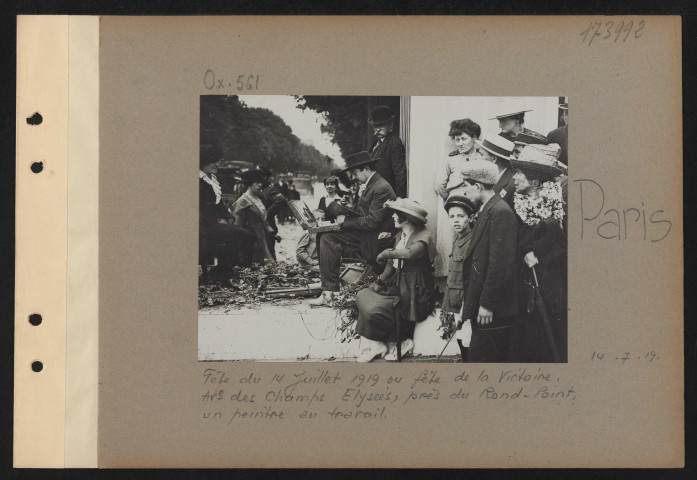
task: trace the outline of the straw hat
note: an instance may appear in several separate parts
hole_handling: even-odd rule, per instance
[[[475,140],[477,145],[490,153],[506,160],[510,160],[515,147],[514,143],[500,135],[487,132],[483,136],[481,140]]]
[[[560,162],[557,159],[561,151],[560,145],[556,144],[542,145],[535,144],[524,147],[517,159],[511,160],[513,167],[525,171],[529,171],[546,175],[553,177],[557,176],[565,171],[566,167]]]
[[[559,103],[559,108],[563,110],[568,110],[568,97],[563,97],[563,101]]]
[[[469,162],[465,165],[462,171],[462,176],[467,179],[487,185],[494,185],[497,183],[499,174],[498,169],[494,163],[481,159],[477,159]]]
[[[462,195],[450,195],[446,201],[444,207],[447,213],[451,207],[461,207],[468,215],[472,215],[475,210],[475,204],[468,198]]]
[[[489,120],[494,120],[508,117],[527,112],[532,111],[531,109],[526,109],[525,105],[522,101],[515,99],[506,99],[496,104],[495,109],[495,116]]]
[[[417,202],[408,198],[398,198],[395,200],[389,200],[385,201],[385,207],[392,210],[398,211],[408,216],[412,220],[422,225],[426,223],[427,210],[425,209]]]

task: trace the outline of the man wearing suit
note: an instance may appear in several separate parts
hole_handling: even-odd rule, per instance
[[[558,160],[568,167],[568,105],[567,100],[565,97],[563,102],[559,106],[562,112],[562,119],[565,125],[549,132],[547,136],[550,143],[555,143],[559,145],[561,149],[561,153]]]
[[[544,135],[524,127],[525,113],[532,111],[526,108],[524,103],[515,99],[507,99],[500,102],[496,107],[496,116],[490,120],[498,120],[501,131],[499,135],[512,142],[518,142],[523,145],[536,144],[549,144],[548,140]]]
[[[246,262],[250,257],[253,245],[253,236],[241,228],[227,222],[234,217],[222,201],[222,189],[213,172],[216,164],[221,158],[220,151],[214,146],[210,144],[202,144],[200,150],[199,197],[199,263],[205,271],[209,262],[215,255],[219,258],[221,271],[231,266]]]
[[[382,270],[376,259],[379,252],[390,245],[394,228],[391,216],[383,204],[388,200],[395,200],[396,196],[390,184],[375,171],[375,162],[366,151],[346,157],[346,172],[360,183],[359,198],[357,209],[360,215],[356,217],[336,218],[341,227],[340,231],[323,233],[320,238],[320,275],[323,291],[320,297],[310,301],[310,305],[321,305],[328,302],[340,287],[339,269],[342,255],[350,251],[358,251],[363,259],[368,262],[379,274]]]
[[[376,139],[370,149],[370,158],[377,162],[376,169],[377,173],[389,183],[398,197],[407,198],[407,179],[405,157],[405,148],[401,140],[393,131],[395,116],[386,105],[375,106],[371,111],[368,121],[373,127]]]
[[[515,190],[515,185],[513,179],[514,172],[511,166],[510,161],[515,145],[514,143],[498,135],[494,135],[486,133],[481,141],[476,141],[479,146],[480,158],[493,163],[497,168],[497,179],[492,189],[512,207]]]
[[[468,165],[463,173],[465,177],[465,195],[471,200],[482,204],[476,219],[471,239],[463,263],[463,282],[466,291],[462,309],[462,320],[470,320],[472,326],[472,335],[469,352],[469,362],[501,362],[505,360],[510,328],[518,312],[518,299],[516,285],[516,217],[513,211],[493,189],[498,172],[492,163],[481,160],[474,160]]]

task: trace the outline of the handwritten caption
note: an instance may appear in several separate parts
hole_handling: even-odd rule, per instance
[[[606,21],[591,21],[585,29],[580,34],[583,43],[589,46],[597,39],[608,42],[617,43],[624,43],[628,40],[637,40],[644,35],[644,30],[646,23],[644,19],[638,22],[618,20],[610,20]]]
[[[208,90],[232,89],[238,91],[254,91],[259,90],[260,75],[256,74],[243,74],[227,76],[216,75],[214,71],[209,69],[204,73],[203,80],[204,87]]]
[[[442,372],[437,369],[422,369],[417,374],[403,375],[382,374],[374,371],[349,375],[336,368],[324,368],[320,367],[262,376],[251,372],[241,375],[233,369],[206,368],[202,375],[202,390],[200,398],[204,421],[228,425],[253,419],[280,421],[291,418],[304,419],[329,419],[339,421],[354,419],[377,421],[387,419],[403,407],[442,404],[446,407],[462,402],[543,402],[573,406],[578,394],[573,384],[565,381],[546,367],[485,368],[479,367],[465,367],[457,372]]]

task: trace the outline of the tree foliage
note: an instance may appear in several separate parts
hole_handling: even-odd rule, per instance
[[[372,131],[368,125],[368,115],[371,108],[377,105],[388,105],[395,113],[399,112],[399,97],[337,96],[295,96],[299,108],[303,110],[310,109],[319,113],[323,118],[325,122],[321,127],[322,131],[329,134],[333,142],[337,144],[344,157],[360,151],[368,149],[372,140]]]
[[[314,147],[301,142],[284,120],[268,109],[249,107],[236,96],[207,95],[201,97],[201,109],[200,140],[201,144],[211,144],[220,148],[224,160],[244,161],[265,166],[275,172],[281,172],[305,170],[320,176],[326,176],[334,166],[333,159],[325,156]]]

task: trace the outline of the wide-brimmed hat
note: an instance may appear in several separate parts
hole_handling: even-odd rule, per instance
[[[384,204],[386,208],[400,212],[404,214],[414,221],[423,225],[426,223],[426,218],[428,213],[417,201],[407,198],[398,198],[395,200],[387,200]]]
[[[480,140],[475,140],[478,146],[498,157],[502,158],[509,161],[515,147],[514,143],[498,134],[489,133],[485,133]]]
[[[495,116],[489,120],[493,120],[500,119],[504,118],[527,112],[532,111],[531,109],[527,109],[525,105],[522,101],[515,99],[506,99],[496,104],[494,110]]]
[[[345,158],[346,167],[339,173],[343,172],[347,172],[352,169],[373,163],[375,163],[379,160],[375,159],[372,159],[367,151],[362,151],[357,153],[356,153],[349,156]]]
[[[243,183],[249,184],[256,183],[263,183],[264,175],[261,170],[255,169],[251,169],[245,171],[240,174],[240,178],[242,179]]]
[[[487,185],[494,185],[497,183],[499,175],[498,169],[494,163],[481,159],[477,159],[467,162],[463,168],[461,173],[464,178]]]
[[[371,109],[368,119],[368,122],[372,125],[378,125],[383,124],[395,118],[395,114],[393,114],[391,110],[388,106],[383,105],[379,105]]]
[[[455,206],[463,208],[467,213],[468,215],[472,215],[475,210],[475,205],[473,201],[466,197],[462,195],[450,195],[446,201],[444,207],[447,213],[450,208]]]
[[[568,97],[561,97],[564,99],[560,102],[559,107],[560,109],[564,110],[568,110]]]
[[[566,166],[557,160],[561,150],[560,146],[556,144],[543,145],[537,144],[534,144],[524,147],[517,159],[511,160],[512,166],[517,169],[537,173],[554,177],[566,172]]]

